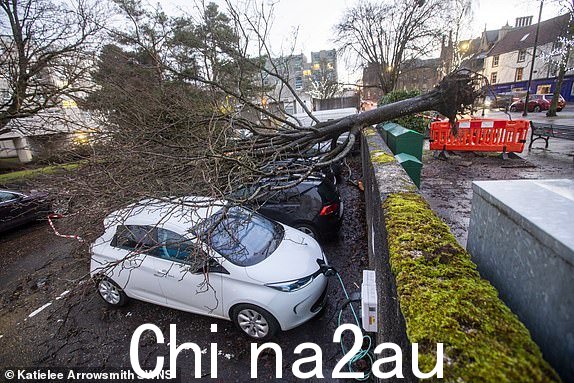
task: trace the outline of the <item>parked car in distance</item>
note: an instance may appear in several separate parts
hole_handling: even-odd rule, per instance
[[[534,94],[529,97],[528,106],[528,112],[538,112],[548,110],[553,98],[553,94]],[[515,112],[524,111],[524,106],[525,98],[515,102],[510,106],[510,112]],[[560,112],[565,106],[565,100],[560,94],[556,111]]]
[[[520,96],[514,93],[501,93],[496,95],[496,97],[492,96],[487,96],[484,98],[483,105],[479,106],[492,109],[504,109],[509,108],[513,102],[520,100]]]
[[[111,306],[121,306],[132,298],[188,312],[230,320],[247,336],[261,340],[267,340],[280,330],[288,330],[298,326],[318,314],[326,302],[327,282],[325,274],[328,270],[327,261],[318,243],[308,235],[242,207],[227,207],[225,202],[199,197],[187,197],[173,202],[147,200],[111,214],[104,222],[106,232],[91,245],[91,259],[90,272],[96,281],[98,294]],[[205,283],[209,274],[209,286]]]
[[[26,193],[10,190],[0,190],[0,231],[5,231],[30,222],[46,217],[51,211],[50,203],[47,200],[48,194],[43,192],[36,192]]]
[[[344,209],[337,187],[326,177],[316,175],[312,175],[296,186],[268,194],[253,202],[250,207],[267,217],[295,228],[316,239],[326,239],[336,234],[340,228]],[[244,197],[250,194],[251,188],[244,188],[236,193],[236,197]]]

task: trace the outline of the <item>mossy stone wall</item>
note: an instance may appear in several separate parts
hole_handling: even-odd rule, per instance
[[[436,363],[436,343],[444,343],[444,379],[436,380],[446,382],[522,383],[559,382],[559,377],[543,358],[537,345],[533,342],[527,329],[499,298],[496,289],[487,281],[481,278],[468,253],[457,243],[448,226],[435,214],[409,181],[400,176],[401,167],[394,161],[371,161],[372,153],[389,152],[381,138],[371,134],[364,134],[362,145],[366,198],[370,264],[377,272],[380,329],[377,342],[394,342],[400,345],[409,359],[405,364],[405,374],[410,366],[410,343],[419,343],[421,371],[430,371]],[[406,375],[404,381],[416,381],[415,377]]]

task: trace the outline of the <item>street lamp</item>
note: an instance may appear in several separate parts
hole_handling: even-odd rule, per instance
[[[524,108],[522,116],[527,116],[528,112],[527,112],[530,93],[530,89],[533,75],[534,71],[534,66],[537,48],[539,32],[542,12],[544,0],[541,0],[540,6],[539,13],[538,21],[536,29],[535,38],[532,57],[530,70],[527,89],[526,95],[525,97]]]

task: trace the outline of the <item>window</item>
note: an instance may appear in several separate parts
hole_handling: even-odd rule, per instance
[[[561,49],[563,44],[562,43],[561,41],[555,41],[552,46],[552,50],[555,51]]]
[[[546,94],[550,93],[550,90],[551,86],[549,85],[538,85],[536,93],[539,94]]]
[[[526,50],[520,50],[518,53],[518,57],[517,62],[524,62],[526,58]]]
[[[223,211],[214,215],[194,229],[214,250],[234,264],[241,266],[252,266],[262,261],[272,254],[282,241],[285,232],[281,225],[269,220],[258,214],[242,208],[235,207],[228,210],[222,218]]]
[[[499,64],[499,55],[495,55],[497,56],[493,56],[492,65],[492,67],[497,67]]]
[[[0,203],[9,201],[13,200],[17,198],[17,195],[13,194],[14,193],[4,192],[0,191]]]
[[[302,77],[296,77],[295,80],[295,89],[298,90],[302,89],[303,85]]]
[[[189,263],[195,263],[194,261],[198,255],[204,260],[208,257],[188,239],[181,235],[169,230],[161,228],[157,229],[159,247],[158,256],[164,259],[180,262]]]
[[[523,77],[523,68],[516,68],[515,77],[515,81],[521,81]]]
[[[156,228],[152,226],[134,225],[119,225],[116,230],[116,234],[112,240],[111,246],[133,251],[142,252],[153,255],[157,255],[158,253],[157,237]]]
[[[497,82],[497,72],[492,72],[491,75],[490,81],[493,85],[494,84]]]

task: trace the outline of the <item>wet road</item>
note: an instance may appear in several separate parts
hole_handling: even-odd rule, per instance
[[[0,367],[26,366],[67,367],[129,367],[129,346],[132,333],[140,324],[149,323],[156,324],[167,338],[170,324],[177,324],[177,343],[194,342],[206,353],[202,355],[202,373],[208,381],[238,382],[249,381],[250,351],[250,340],[244,337],[228,322],[135,301],[120,309],[111,309],[95,294],[93,284],[85,278],[88,268],[88,255],[85,249],[74,251],[72,242],[54,236],[45,222],[0,234]],[[322,245],[330,263],[340,271],[349,291],[360,290],[361,270],[368,266],[363,195],[356,187],[342,182],[339,189],[345,205],[345,215],[339,238]],[[337,324],[336,315],[344,297],[337,281],[332,279],[328,290],[329,304],[320,316],[293,330],[280,334],[275,341],[283,348],[282,372],[286,381],[294,381],[290,365],[301,356],[293,354],[294,347],[304,342],[313,342],[322,347],[325,379],[330,382],[331,371],[341,355],[339,344],[332,343],[332,336]],[[150,333],[146,332],[140,342],[140,360],[142,365],[155,365],[156,356],[169,356],[168,345],[158,345]],[[275,374],[274,354],[262,353],[259,363],[259,381],[272,381]],[[180,352],[177,364],[184,382],[192,379],[194,364],[193,353],[189,350]],[[209,379],[209,346],[215,342],[218,346],[218,379]],[[360,178],[360,158],[356,157],[349,160],[354,177]],[[209,327],[213,323],[218,324],[218,331],[212,334]]]

